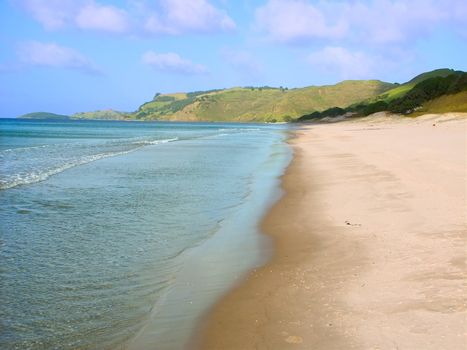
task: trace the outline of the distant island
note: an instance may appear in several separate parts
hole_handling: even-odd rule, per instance
[[[31,113],[25,114],[19,117],[19,118],[26,119],[55,119],[59,120],[70,119],[70,116],[46,112],[35,112]]]
[[[82,112],[76,113],[70,116],[51,113],[45,112],[35,112],[26,114],[18,117],[24,119],[52,119],[56,120],[77,119],[83,119],[106,120],[117,120],[132,119],[128,116],[132,115],[129,113],[120,112],[109,109],[110,110],[105,110],[90,112]]]
[[[100,111],[76,113],[70,116],[44,112],[29,113],[19,117],[31,119],[84,119],[107,120],[128,120],[209,121],[240,122],[285,122],[313,120],[327,118],[341,118],[347,116],[363,116],[382,111],[411,115],[426,113],[467,112],[467,73],[450,69],[437,69],[417,76],[403,84],[383,82],[378,80],[348,80],[332,85],[288,89],[284,87],[241,87],[203,91],[164,94],[156,93],[152,100],[143,104],[135,112],[121,112],[109,109]]]

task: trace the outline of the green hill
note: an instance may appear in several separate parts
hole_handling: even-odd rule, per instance
[[[456,71],[452,69],[444,68],[442,69],[438,69],[420,74],[415,77],[405,84],[416,84],[428,79],[438,77],[446,77],[453,74],[458,74],[463,72],[459,71]]]
[[[467,113],[467,90],[453,94],[445,95],[434,99],[423,104],[416,112],[411,114],[411,116],[416,116],[429,113],[437,113],[458,112],[462,112]]]
[[[307,113],[315,111],[321,111],[333,106],[345,107],[353,103],[376,96],[393,87],[395,85],[375,80],[363,81],[356,80],[352,81],[344,81],[335,85],[309,87],[292,89],[264,87],[251,87],[172,94],[157,94],[153,100],[144,104],[132,115],[135,119],[150,120],[179,120],[202,121],[251,121],[262,122],[287,121]]]
[[[36,112],[32,113],[25,114],[19,117],[19,118],[24,119],[56,119],[58,120],[69,119],[70,117],[66,115],[63,115],[46,112]]]
[[[72,119],[84,119],[107,120],[124,120],[129,118],[127,113],[116,111],[110,109],[108,110],[102,110],[90,112],[84,112],[76,113],[71,116]]]
[[[376,97],[375,100],[383,100],[389,102],[395,99],[403,96],[413,88],[417,84],[425,80],[436,77],[445,77],[452,74],[457,74],[461,72],[450,69],[445,68],[443,69],[438,69],[420,74],[415,77],[409,81],[393,88]]]
[[[461,72],[456,72],[452,74],[444,77],[438,76],[428,78],[419,82],[408,92],[400,98],[391,101],[388,105],[388,110],[394,113],[400,113],[405,114],[412,113],[421,109],[426,104],[438,98],[445,96],[453,95],[467,90],[467,73]]]
[[[348,113],[354,116],[364,116],[383,111],[414,116],[426,113],[463,112],[467,110],[467,73],[460,71],[452,71],[452,74],[443,76],[439,75],[429,74],[425,75],[423,79],[414,79],[415,85],[409,90],[401,96],[396,98],[387,100],[381,99],[372,99],[355,104],[343,109],[342,108],[334,107],[321,112],[315,112],[301,116],[297,121],[315,120],[327,117],[332,118],[338,117]]]
[[[127,113],[111,110],[77,113],[70,117],[51,113],[40,112],[24,115],[19,118],[50,119],[68,119],[133,120],[215,121],[238,122],[268,122],[315,119],[325,117],[332,118],[347,113],[358,115],[367,115],[375,112],[387,110],[393,112],[406,114],[416,110],[465,111],[465,73],[448,69],[437,69],[417,76],[403,84],[393,84],[375,80],[347,80],[334,85],[304,87],[304,88],[245,87],[165,94],[156,94],[152,100],[141,105],[136,112]]]

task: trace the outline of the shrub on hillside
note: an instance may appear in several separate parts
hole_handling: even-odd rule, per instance
[[[403,97],[396,99],[389,103],[388,110],[395,113],[401,113],[406,114],[411,112],[422,105],[424,103],[446,94],[451,94],[467,90],[467,73],[462,73],[458,74],[454,74],[444,77],[435,77],[427,79],[417,84]]]

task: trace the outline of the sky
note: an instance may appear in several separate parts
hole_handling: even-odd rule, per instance
[[[402,83],[422,72],[439,68],[467,69],[467,0],[323,0],[319,1],[309,0],[0,0],[0,117],[12,117],[35,111],[45,111],[63,114],[104,109],[132,111],[158,93],[204,90],[237,86],[281,86],[290,88],[317,85],[333,84],[346,79],[375,79]]]

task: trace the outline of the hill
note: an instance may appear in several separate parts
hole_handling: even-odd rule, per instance
[[[71,116],[72,119],[84,119],[105,120],[124,120],[129,118],[129,114],[127,113],[111,110],[113,109],[109,109],[107,110],[102,110],[90,112],[84,112],[76,113]]]
[[[387,100],[381,99],[375,99],[362,102],[343,108],[334,107],[321,112],[316,112],[302,116],[297,120],[301,121],[315,119],[341,117],[346,114],[356,116],[365,116],[374,113],[384,111],[415,116],[424,113],[463,112],[467,110],[467,73],[459,71],[453,71],[450,75],[441,75],[429,74],[425,75],[423,79],[414,79],[415,85],[409,90],[399,97]]]
[[[420,74],[413,78],[408,82],[405,84],[417,84],[423,81],[431,78],[440,77],[446,77],[453,74],[459,74],[463,72],[461,71],[456,71],[452,69],[444,68],[442,69],[438,69],[427,72]]]
[[[163,94],[157,93],[152,100],[141,105],[136,112],[127,113],[111,110],[77,113],[69,117],[46,112],[30,113],[20,118],[49,119],[67,119],[132,120],[216,121],[235,122],[269,122],[303,120],[327,117],[332,118],[348,113],[356,115],[367,115],[375,112],[387,110],[392,112],[408,114],[418,110],[429,111],[433,110],[462,111],[465,106],[464,99],[465,72],[448,69],[439,69],[423,73],[402,84],[393,84],[375,80],[348,80],[333,85],[304,87],[291,89],[280,87],[240,87],[202,91]]]
[[[293,89],[265,87],[249,87],[220,90],[201,91],[191,93],[157,94],[153,100],[144,104],[132,115],[135,119],[146,120],[179,120],[202,121],[246,121],[265,122],[288,121],[307,113],[315,111],[321,111],[333,106],[345,107],[353,103],[376,96],[393,87],[395,85],[375,80],[362,81],[358,80],[344,81],[335,85],[321,86],[314,86]]]
[[[410,115],[415,116],[430,113],[437,113],[458,112],[462,112],[467,113],[467,90],[453,94],[444,95],[424,103],[418,110]]]
[[[384,100],[385,102],[389,102],[395,99],[403,96],[413,88],[417,84],[425,80],[436,77],[445,77],[452,74],[457,74],[462,72],[451,69],[443,68],[445,69],[438,69],[420,74],[410,80],[391,89],[376,97],[375,100]]]
[[[67,119],[71,118],[69,116],[46,112],[36,112],[32,113],[25,114],[19,117],[19,118],[26,119],[55,119],[60,120]]]

